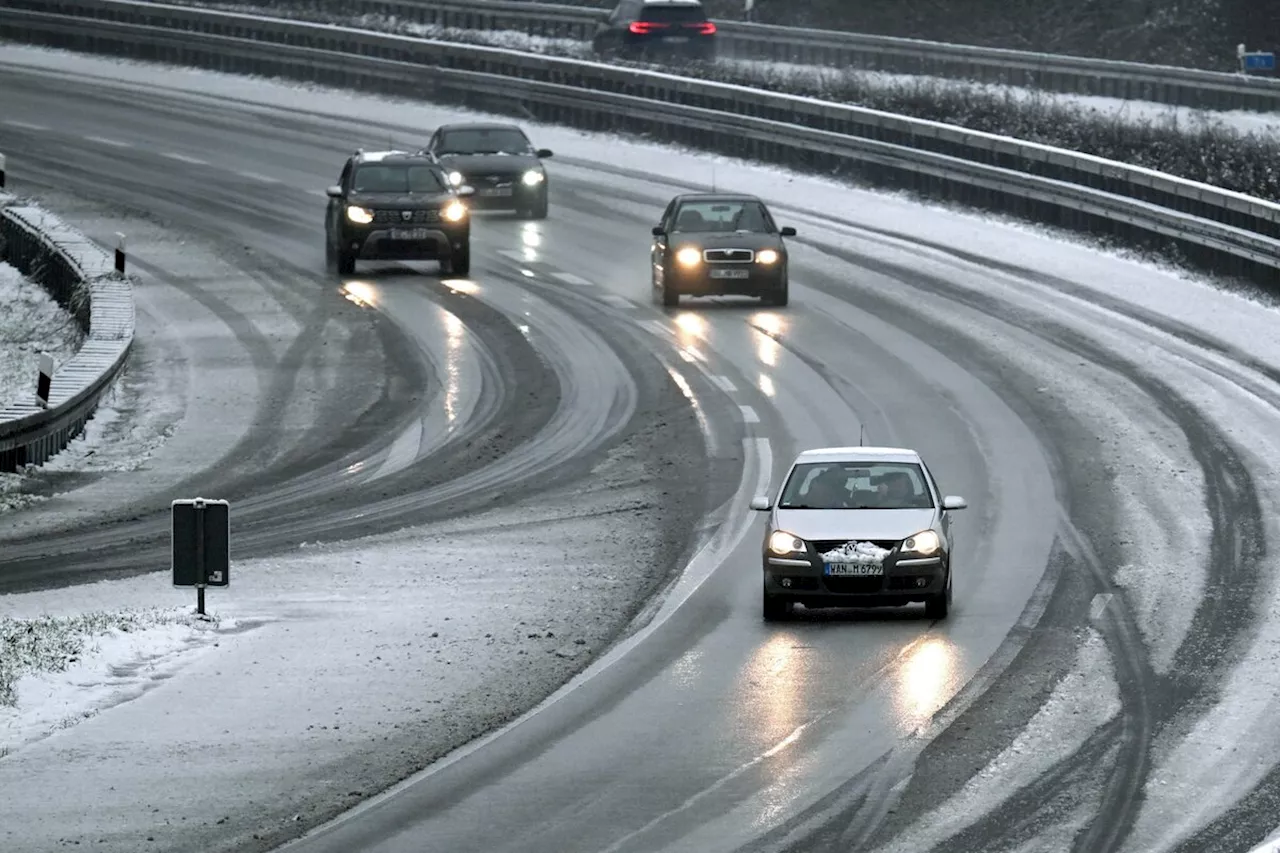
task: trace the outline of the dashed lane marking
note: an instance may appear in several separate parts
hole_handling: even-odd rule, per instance
[[[728,377],[721,375],[713,375],[711,378],[720,388],[727,392],[732,393],[737,391],[737,387]]]
[[[740,405],[739,408],[742,414],[744,421],[749,424],[756,423],[760,423],[760,418],[753,407],[744,405]]]
[[[567,272],[557,272],[552,275],[557,279],[567,284],[578,286],[593,286],[593,282],[575,274]]]
[[[48,131],[49,127],[43,125],[10,119],[3,121],[3,124],[12,127],[35,131]]]
[[[113,147],[126,148],[133,147],[131,143],[98,136],[85,136],[86,141],[93,142]]]
[[[207,161],[187,155],[175,152],[163,152],[161,156],[174,160],[190,164],[203,166],[208,165]]]
[[[254,182],[272,184],[278,184],[283,183],[279,179],[250,171],[239,171],[237,174]]]

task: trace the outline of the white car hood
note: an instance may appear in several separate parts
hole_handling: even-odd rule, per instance
[[[860,540],[895,540],[904,539],[931,526],[935,513],[935,509],[840,509],[828,510],[778,509],[776,513],[777,528],[807,540],[855,539]]]

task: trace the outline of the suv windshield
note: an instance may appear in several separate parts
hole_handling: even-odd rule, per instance
[[[934,502],[919,465],[914,463],[884,462],[841,462],[837,463],[811,463],[798,465],[788,480],[778,505],[779,509],[928,509],[934,507]]]
[[[436,154],[528,154],[531,150],[532,146],[522,132],[516,129],[462,129],[443,132],[436,149]]]
[[[755,201],[701,202],[681,203],[676,216],[674,230],[687,233],[744,231],[760,233],[773,233],[774,229],[763,204]]]
[[[438,167],[427,165],[393,164],[380,163],[361,165],[356,169],[352,184],[354,192],[395,193],[440,193],[447,190]]]
[[[707,18],[703,7],[699,4],[662,4],[646,4],[643,8],[639,20],[647,22],[685,24],[706,22]]]

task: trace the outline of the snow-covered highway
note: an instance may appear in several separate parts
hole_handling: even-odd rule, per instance
[[[0,844],[25,851],[60,849],[65,838],[109,850],[260,850],[302,833],[547,693],[573,666],[544,667],[511,689],[530,654],[493,600],[564,619],[554,637],[599,651],[631,616],[600,611],[611,594],[629,600],[662,584],[648,564],[681,562],[706,545],[650,624],[546,708],[296,844],[298,853],[363,851],[1006,850],[1244,850],[1273,833],[1280,741],[1270,721],[1280,687],[1275,572],[1280,361],[1272,309],[1182,277],[1009,224],[740,163],[542,126],[529,132],[551,150],[552,216],[539,224],[492,217],[476,222],[473,280],[450,283],[391,265],[338,284],[322,271],[323,190],[356,145],[415,144],[452,113],[428,106],[8,47],[0,48],[0,141],[21,181],[99,198],[207,237],[252,274],[204,279],[169,256],[134,250],[156,281],[139,295],[156,319],[183,304],[188,360],[219,374],[189,404],[226,421],[183,424],[154,463],[175,476],[114,506],[109,472],[92,498],[50,499],[0,529],[0,590],[42,587],[119,574],[132,578],[0,597],[1,614],[182,603],[162,573],[166,499],[232,489],[242,581],[215,604],[242,621],[223,641],[120,704],[0,758]],[[955,612],[950,620],[822,614],[775,627],[759,622],[759,533],[745,502],[804,446],[856,443],[861,426],[873,442],[919,448],[948,492],[966,495],[972,508],[959,521]],[[665,312],[650,303],[647,231],[674,192],[718,186],[759,193],[800,236],[792,241],[792,306],[774,311],[724,299]],[[456,659],[493,681],[445,677],[426,628],[453,608],[475,622]],[[197,727],[177,724],[193,705],[235,692],[234,717]],[[299,542],[378,537],[298,557]],[[310,747],[320,719],[342,718],[341,733]],[[645,578],[627,585],[628,553],[644,551]],[[378,643],[400,645],[374,668],[366,657]],[[314,571],[330,589],[291,585]]]

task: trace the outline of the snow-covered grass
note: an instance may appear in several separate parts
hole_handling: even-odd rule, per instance
[[[40,354],[47,351],[52,357],[56,368],[71,358],[79,348],[83,335],[74,318],[59,306],[41,286],[25,278],[13,267],[0,262],[0,408],[17,400],[34,395]],[[0,502],[3,498],[4,487],[0,484]]]
[[[713,63],[684,63],[678,72],[694,77],[813,97],[876,109],[1065,148],[1152,169],[1271,200],[1280,200],[1280,137],[1280,121],[1274,115],[1240,112],[1222,114],[1152,103],[1050,93],[1040,90],[939,78],[806,65],[721,59]],[[595,58],[588,42],[527,35],[517,31],[485,31],[434,27],[380,15],[346,16],[289,5],[185,1],[187,5],[262,13],[462,43],[479,44],[573,58]],[[660,67],[644,63],[615,61],[636,68]]]
[[[932,849],[994,809],[1021,788],[1033,781],[1056,763],[1073,755],[1096,730],[1118,714],[1121,707],[1113,664],[1104,640],[1096,631],[1087,628],[1078,649],[1075,667],[1055,688],[1047,700],[1009,746],[970,779],[960,791],[920,818],[903,840],[882,847],[877,853],[912,853]]]

